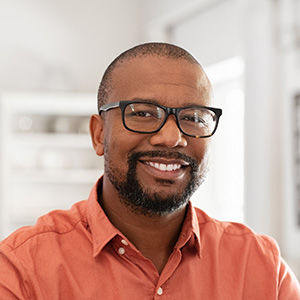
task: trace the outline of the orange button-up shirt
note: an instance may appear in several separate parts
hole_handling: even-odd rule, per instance
[[[77,203],[68,211],[54,211],[40,218],[35,226],[19,229],[0,244],[0,300],[15,299],[45,299],[82,300],[86,299],[125,300],[167,299],[178,300],[194,299],[217,300],[269,300],[273,299],[290,300],[300,299],[299,283],[281,258],[276,244],[271,238],[255,234],[248,228],[240,224],[220,222],[207,216],[204,212],[189,205],[181,234],[167,263],[160,275],[151,261],[144,257],[126,237],[110,223],[97,201],[97,188],[95,184],[88,200]]]

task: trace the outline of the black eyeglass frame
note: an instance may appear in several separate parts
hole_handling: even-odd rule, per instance
[[[106,112],[112,109],[119,107],[122,113],[122,121],[125,128],[130,131],[138,133],[146,134],[150,134],[158,132],[165,124],[170,114],[171,115],[175,115],[176,123],[180,131],[184,134],[191,137],[198,138],[207,138],[212,136],[215,132],[218,126],[220,116],[222,115],[222,109],[212,107],[196,105],[189,106],[176,108],[167,107],[150,101],[135,101],[124,100],[110,103],[104,105],[99,108],[99,116],[102,112]],[[125,108],[130,104],[137,104],[135,103],[145,104],[149,104],[157,106],[165,111],[165,117],[162,123],[159,128],[153,131],[139,131],[128,128],[125,121]],[[216,122],[215,127],[213,131],[210,135],[202,136],[198,136],[189,134],[185,132],[181,127],[178,119],[178,115],[180,111],[185,109],[189,109],[192,108],[203,108],[211,111],[215,113],[216,118]]]

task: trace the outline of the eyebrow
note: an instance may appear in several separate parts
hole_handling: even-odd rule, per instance
[[[131,98],[133,99],[129,99],[129,101],[133,101],[146,102],[150,102],[154,104],[166,106],[158,101],[159,100],[148,98]],[[188,102],[181,106],[184,107],[202,106],[206,106],[205,105],[197,104],[192,102]]]
[[[156,99],[142,98],[131,98],[133,99],[129,99],[129,101],[133,101],[144,102],[152,102],[150,103],[161,105]]]

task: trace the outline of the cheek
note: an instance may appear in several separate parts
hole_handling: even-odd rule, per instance
[[[210,140],[208,139],[194,139],[188,142],[190,142],[190,148],[192,149],[194,156],[197,160],[199,162],[201,162],[204,157],[207,156],[208,153],[210,148]]]
[[[206,144],[203,148],[202,160],[200,166],[200,171],[203,171],[203,173],[207,172],[209,168],[210,152],[210,143]]]
[[[118,149],[122,147],[123,141],[123,135],[122,133],[124,129],[122,124],[122,120],[112,114],[108,115],[105,123],[104,134],[104,140],[106,152],[106,154],[110,156],[114,154]]]
[[[207,138],[206,140],[200,140],[202,141],[197,140],[193,141],[191,147],[194,150],[192,156],[197,160],[199,168],[199,171],[206,170],[209,161],[210,147],[210,142]]]
[[[141,144],[141,135],[131,132],[127,130],[122,126],[115,126],[109,130],[105,135],[105,154],[107,157],[115,166],[120,165],[127,165],[127,161],[128,155],[137,149]]]

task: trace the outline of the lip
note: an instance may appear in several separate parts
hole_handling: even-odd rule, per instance
[[[140,159],[140,161],[144,163],[147,162],[151,162],[165,164],[179,164],[183,166],[187,166],[190,164],[184,160],[180,159],[176,159],[172,158],[171,159],[158,157],[152,157],[154,158],[150,158]]]
[[[179,180],[183,178],[187,171],[187,168],[190,164],[185,161],[176,159],[156,158],[150,158],[148,159],[143,159],[139,160],[139,164],[143,171],[144,171],[154,178],[168,180],[172,181]],[[178,165],[182,166],[178,169],[172,170],[161,170],[151,165],[156,164],[173,165]]]

